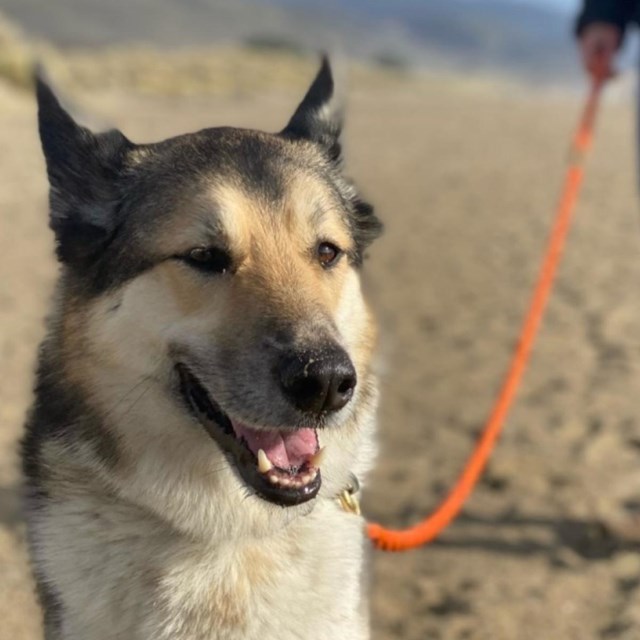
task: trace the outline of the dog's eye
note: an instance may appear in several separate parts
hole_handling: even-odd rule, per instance
[[[183,258],[189,265],[204,272],[221,274],[227,272],[231,266],[231,258],[229,254],[221,249],[213,247],[197,247],[190,250]]]
[[[319,262],[323,268],[329,268],[335,265],[343,253],[338,247],[331,243],[327,242],[323,242],[318,245],[317,252]]]

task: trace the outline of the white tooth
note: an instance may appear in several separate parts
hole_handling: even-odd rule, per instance
[[[269,482],[272,484],[278,484],[279,481],[277,476],[274,474],[268,476]]]
[[[290,486],[292,482],[289,478],[280,478],[279,481],[280,484],[284,486]]]
[[[309,461],[312,467],[319,468],[324,458],[326,449],[325,447],[321,447],[316,453]]]
[[[318,473],[317,469],[312,469],[310,473],[310,481],[315,479],[316,478]]]
[[[270,471],[273,467],[273,466],[263,449],[259,449],[257,454],[258,466],[259,471],[264,474]]]
[[[300,479],[301,483],[305,485],[309,483],[311,479],[311,474],[307,473],[308,474],[304,474]]]

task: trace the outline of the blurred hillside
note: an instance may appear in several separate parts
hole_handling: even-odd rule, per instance
[[[534,79],[558,82],[574,76],[577,65],[571,40],[572,16],[567,13],[533,5],[505,0],[474,2],[467,0],[326,0],[322,3],[302,0],[102,0],[0,0],[0,9],[32,36],[49,41],[62,48],[144,44],[159,48],[207,47],[242,43],[274,48],[314,50],[338,47],[354,57],[374,59],[389,66],[425,66],[449,70],[494,71]]]
[[[216,46],[162,49],[139,43],[125,43],[102,47],[61,47],[28,34],[0,12],[0,86],[5,85],[15,88],[27,89],[31,87],[33,67],[36,62],[43,62],[48,75],[73,95],[77,91],[119,91],[170,96],[213,94],[239,97],[255,95],[267,90],[289,89],[302,92],[306,83],[317,67],[317,54],[274,45],[271,41],[266,42],[258,41],[243,45],[220,43]],[[360,85],[365,87],[382,82],[403,82],[404,74],[393,69],[357,64],[350,65],[350,71]]]

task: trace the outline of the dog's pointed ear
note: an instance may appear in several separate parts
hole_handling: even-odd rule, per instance
[[[305,96],[281,134],[292,139],[305,139],[316,143],[322,147],[333,161],[340,160],[341,149],[340,144],[340,136],[343,125],[343,106],[341,98],[337,95],[333,72],[328,58],[325,54],[322,58],[320,69]]]
[[[56,236],[57,252],[61,262],[79,263],[95,255],[108,241],[115,230],[117,222],[117,211],[121,197],[120,176],[125,155],[134,146],[117,130],[96,134],[77,124],[62,106],[44,79],[40,70],[36,69],[34,76],[38,108],[38,125],[50,186],[50,225]]]

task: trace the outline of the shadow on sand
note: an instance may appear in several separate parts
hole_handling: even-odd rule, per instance
[[[444,539],[437,540],[434,544],[443,548],[480,549],[493,553],[521,556],[548,555],[553,562],[560,550],[568,549],[585,559],[595,560],[611,558],[617,553],[625,551],[640,551],[640,519],[636,523],[637,531],[629,531],[622,527],[618,529],[596,519],[555,518],[509,514],[494,518],[487,518],[471,514],[464,514],[459,517],[460,529],[466,525],[485,526],[495,532],[486,535],[466,534],[450,534]],[[545,542],[529,537],[524,533],[522,538],[517,540],[504,540],[505,529],[516,533],[520,530],[543,530],[550,534],[551,541]]]

